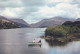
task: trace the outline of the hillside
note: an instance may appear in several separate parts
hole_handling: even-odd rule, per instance
[[[0,29],[7,29],[16,28],[20,28],[20,26],[16,24],[9,22],[10,21],[0,19]]]
[[[31,27],[22,19],[9,19],[3,16],[0,16],[0,19],[6,22],[10,22],[18,25],[22,27]]]
[[[44,19],[37,23],[33,24],[31,24],[31,27],[46,27],[59,25],[63,24],[65,21],[73,21],[73,19],[69,19],[61,17],[57,16],[59,17],[55,17],[48,19]]]
[[[5,17],[1,16],[0,15],[0,19],[3,19],[4,21],[13,23],[18,25],[22,27],[27,27],[31,28],[29,27],[36,28],[40,28],[52,26],[55,26],[63,24],[65,21],[80,21],[80,18],[76,19],[77,20],[67,18],[61,17],[60,16],[49,18],[51,19],[44,19],[38,22],[33,24],[29,24],[22,19],[15,18],[9,19]]]
[[[0,20],[2,20],[6,22],[10,22],[6,17],[0,16]]]
[[[30,27],[29,24],[22,19],[8,19],[13,22],[14,22],[14,23],[19,25],[23,27]]]
[[[80,21],[80,18],[79,18],[77,19],[76,20],[76,21]]]
[[[64,22],[62,25],[57,26],[53,26],[49,27],[45,30],[45,39],[48,40],[55,40],[59,42],[64,42],[77,41],[79,40],[80,42],[80,21],[73,21],[75,22],[69,21]]]

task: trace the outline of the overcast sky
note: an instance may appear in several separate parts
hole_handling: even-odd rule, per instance
[[[80,18],[80,0],[0,0],[0,15],[5,16],[11,18],[21,18],[28,22],[29,23],[34,23],[46,18],[49,18],[57,16],[65,17],[70,18],[76,18],[74,19],[79,18]]]

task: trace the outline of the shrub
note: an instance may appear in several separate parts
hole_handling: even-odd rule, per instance
[[[73,27],[62,25],[58,26],[56,26],[48,27],[45,32],[46,37],[47,36],[51,36],[56,38],[57,37],[68,37],[66,36],[72,33],[80,33],[80,29],[79,28],[75,26]]]

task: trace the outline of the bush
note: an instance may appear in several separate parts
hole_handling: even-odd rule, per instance
[[[67,21],[62,24],[63,25],[73,27],[75,26],[79,28],[80,28],[80,21],[74,21],[76,22],[69,21]]]
[[[60,26],[56,26],[48,27],[45,32],[46,37],[47,36],[51,36],[56,38],[57,37],[67,37],[69,34],[74,33],[80,33],[80,29],[79,28],[75,26],[73,27],[62,25]]]
[[[5,29],[16,28],[20,28],[20,26],[11,22],[7,22],[3,21],[0,19],[0,29]]]

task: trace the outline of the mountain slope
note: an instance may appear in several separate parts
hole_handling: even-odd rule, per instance
[[[65,21],[73,21],[73,19],[69,19],[61,17],[55,17],[48,19],[44,19],[37,23],[33,24],[31,24],[31,27],[46,27],[59,25],[63,24]]]
[[[76,21],[80,21],[80,18],[79,18],[77,19],[76,20]]]
[[[8,19],[11,21],[17,24],[22,26],[23,27],[30,27],[29,24],[22,19]]]
[[[0,20],[2,20],[6,22],[10,22],[6,17],[0,16]]]
[[[2,16],[0,16],[0,29],[5,29],[16,28],[20,28],[20,26],[9,21],[8,20],[8,19]]]
[[[6,21],[6,22],[10,22],[18,25],[22,27],[30,27],[24,20],[20,19],[9,19],[3,16],[0,16],[0,19]],[[22,23],[23,23],[23,24],[22,25]]]

